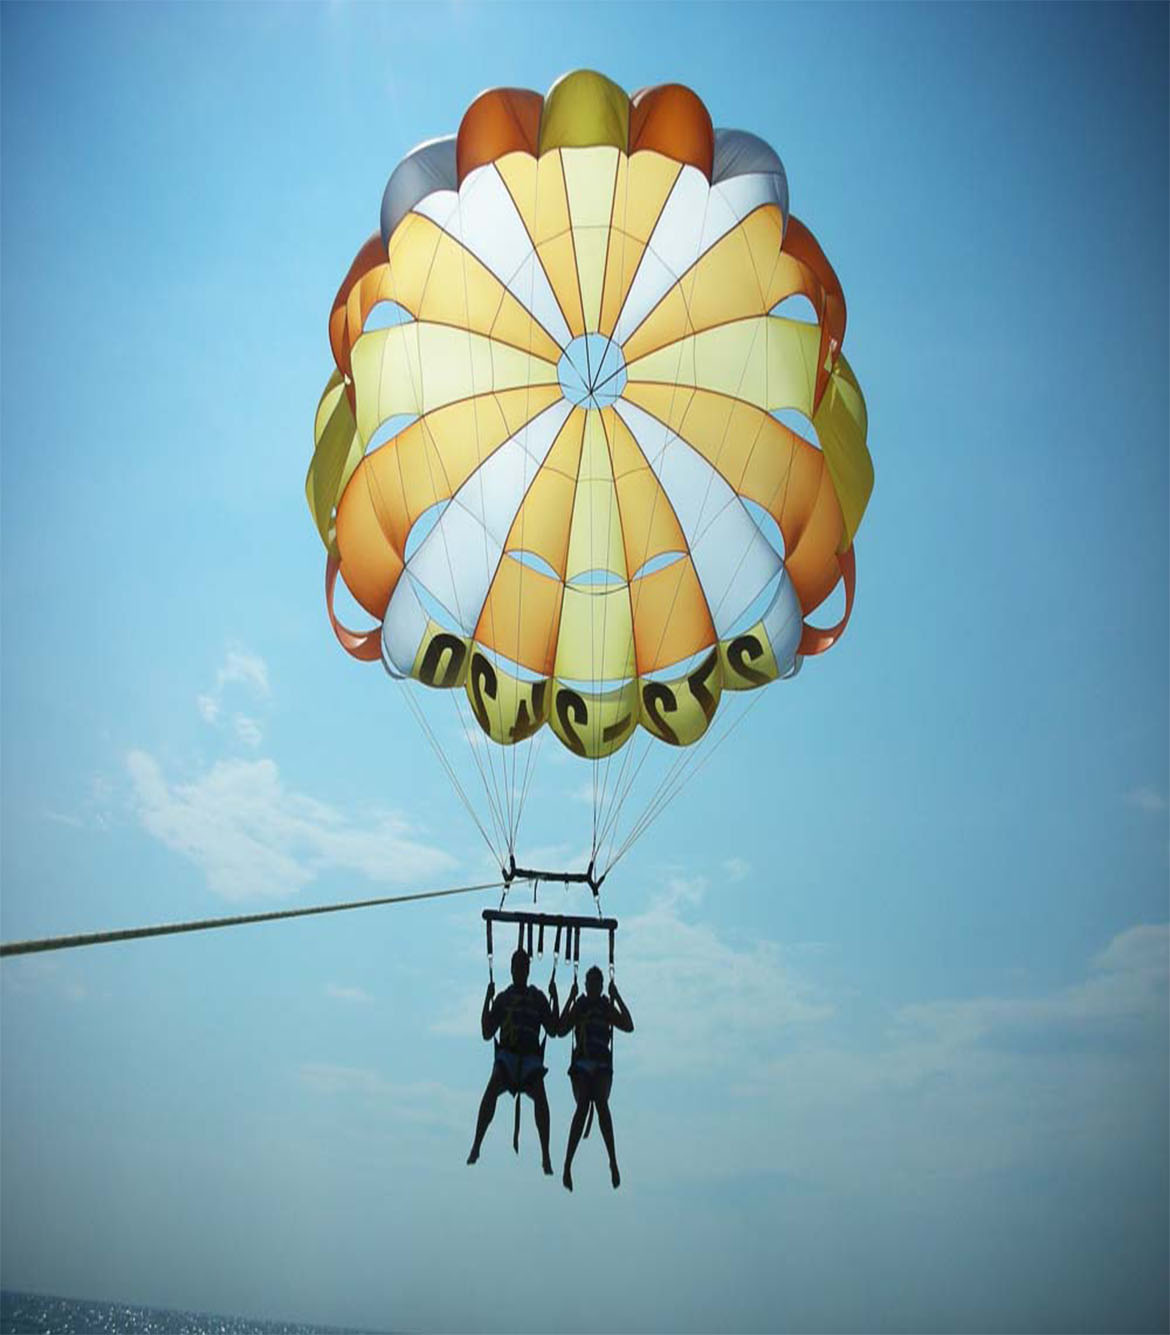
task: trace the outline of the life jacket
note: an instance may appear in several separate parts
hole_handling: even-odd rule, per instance
[[[612,1043],[612,1024],[609,1006],[604,997],[592,998],[587,996],[577,1001],[575,1013],[573,1057],[587,1060],[607,1062],[611,1059]]]
[[[523,1055],[539,1053],[541,1045],[540,1037],[544,1011],[542,1004],[544,998],[539,989],[531,985],[522,988],[512,984],[499,996],[501,1014],[498,1043],[500,1047],[506,1051]]]

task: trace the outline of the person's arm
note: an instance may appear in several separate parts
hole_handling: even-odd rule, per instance
[[[609,994],[611,999],[612,1017],[612,1023],[615,1028],[627,1033],[632,1033],[634,1029],[633,1019],[618,990],[615,982],[611,980],[609,986]]]
[[[560,1015],[557,1031],[557,1036],[564,1036],[571,1032],[574,1026],[577,995],[577,988],[575,983],[570,991],[564,1011]]]
[[[556,1036],[559,1030],[560,1016],[560,1008],[558,991],[556,986],[555,979],[550,979],[549,988],[549,996],[546,1003],[547,1008],[544,1019],[544,1027],[549,1035]]]
[[[499,1019],[498,1008],[493,1004],[495,996],[494,982],[489,982],[485,996],[481,1018],[481,1028],[483,1039],[488,1040],[493,1037],[499,1026]]]

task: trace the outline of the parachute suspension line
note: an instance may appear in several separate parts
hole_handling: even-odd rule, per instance
[[[459,887],[262,913],[164,924],[127,929],[0,943],[0,957],[5,957],[200,931],[327,914],[445,897],[496,889],[500,883],[496,881]]]
[[[498,791],[494,792],[480,757],[480,740],[473,721],[468,721],[463,709],[463,702],[456,688],[451,694],[458,727],[480,779],[485,794],[487,809],[492,821],[493,828],[504,851],[495,854],[502,865],[506,857],[507,835],[498,800]]]
[[[710,747],[702,748],[701,757],[698,761],[689,748],[672,764],[648,802],[642,814],[635,823],[615,856],[604,865],[607,873],[653,823],[665,808],[692,777],[703,767],[714,752],[738,725],[759,699],[758,693],[753,701]],[[708,504],[714,480],[714,475],[730,434],[730,417],[729,415],[718,449],[699,510],[699,524]],[[736,394],[737,398],[746,374],[747,366],[751,360],[750,350],[740,374]],[[735,575],[741,569],[750,549],[750,543],[741,554],[735,569]],[[633,785],[633,778],[616,807],[619,812]],[[721,608],[728,594],[726,589],[719,603],[712,611],[713,620]],[[785,494],[791,478],[791,463],[784,480]],[[763,426],[762,421],[752,446],[753,453],[758,442]],[[675,600],[673,600],[664,623],[664,628],[669,622]],[[672,395],[671,415],[673,416],[674,395],[677,391],[677,383]],[[613,820],[612,825],[615,839],[617,830],[617,821]],[[690,314],[685,292],[680,294]],[[641,768],[641,762],[634,773],[635,780]],[[778,256],[774,264],[780,263]],[[608,848],[612,850],[612,839]],[[757,331],[754,338],[760,337]]]
[[[517,812],[517,827],[516,832],[518,837],[520,821],[526,804],[532,778],[535,772],[536,761],[543,747],[546,728],[542,727],[526,742],[527,750],[523,778]]]
[[[521,805],[516,784],[518,757],[516,753],[519,742],[514,740],[504,758],[505,771],[511,761],[511,772],[508,781],[508,790],[515,809],[510,814],[508,851],[510,858],[514,856],[519,827]],[[524,451],[524,490],[519,509],[520,534],[519,539],[520,550],[525,550],[526,502],[537,471],[529,479],[527,453]],[[534,305],[535,269],[531,269],[531,284],[527,306],[529,313],[527,332],[527,351],[529,369],[532,363],[536,320],[531,314]],[[518,583],[516,606],[516,658],[520,656],[519,646],[522,641],[524,581],[522,577]],[[524,420],[527,425],[532,419],[531,403],[532,379],[529,374],[525,377],[524,396]],[[536,216],[534,199],[532,217]],[[501,563],[509,557],[501,555]],[[517,215],[523,216],[517,208]]]
[[[413,697],[411,683],[404,681],[402,685],[402,692],[419,726],[430,745],[460,799],[492,855],[498,861],[502,861],[502,856],[493,842],[466,794],[452,765],[443,752],[417,701]]]
[[[657,809],[651,814],[647,813],[632,832],[606,869],[606,875],[621,860],[633,845],[651,826],[666,807],[689,781],[702,771],[716,752],[738,728],[743,721],[758,705],[763,693],[757,689],[751,700],[717,740],[705,750],[698,762],[688,773],[679,778],[672,791],[660,799]]]
[[[609,245],[613,243],[614,230],[616,229],[621,238],[621,262],[618,272],[624,274],[627,253],[630,176],[627,163],[622,201],[622,217],[619,225],[615,210],[611,219]],[[612,321],[610,332],[606,337],[606,345],[599,364],[603,365],[613,343],[614,334],[621,311]],[[602,389],[623,372],[624,365],[620,365],[606,376],[594,389]]]
[[[747,714],[758,704],[760,697],[757,691],[753,700],[710,746],[703,749],[697,764],[689,765],[696,757],[684,756],[671,767],[615,856],[606,865],[606,873],[616,864],[651,825],[678,793],[706,764],[714,753],[739,725]],[[791,482],[792,463],[774,489],[769,510],[773,507],[782,487],[785,497]],[[729,418],[714,462],[716,467],[726,445],[730,424]],[[708,484],[700,509],[700,517],[707,504],[714,476],[708,478]],[[734,573],[738,573],[747,557],[749,550],[745,548],[738,561]],[[762,433],[762,420],[750,453],[755,451]],[[727,596],[726,591],[712,614],[717,614]],[[746,362],[740,377],[740,387],[746,372]],[[777,255],[774,266],[780,262]]]
[[[713,742],[711,747],[703,748],[698,744],[682,749],[649,797],[640,814],[631,826],[621,847],[609,865],[613,866],[646,830],[697,770],[697,761],[699,756],[714,748]]]
[[[606,837],[606,828],[609,823],[606,808],[613,752],[607,754],[601,789],[600,813],[601,833],[598,835],[598,820],[595,812],[592,859],[595,864]],[[621,256],[621,264],[618,272],[624,273],[627,253],[630,177],[628,160],[622,195],[622,218],[618,231],[620,236]],[[626,569],[626,581],[627,597],[631,596],[629,584],[631,574],[626,555],[625,530],[625,520],[618,505],[618,514],[623,544],[623,563]],[[602,356],[602,366],[613,344],[620,311],[613,319]],[[607,385],[621,373],[624,366],[620,363],[596,388],[602,388]],[[612,444],[607,433],[606,444],[610,459],[611,473],[613,473],[613,453]],[[634,617],[633,599],[630,598],[631,634],[633,633]],[[629,757],[627,742],[627,755],[623,757],[622,766],[623,772]],[[637,680],[636,644],[634,665],[635,681]],[[609,245],[613,243],[612,223]],[[638,727],[635,715],[634,728],[635,734]],[[616,500],[616,474],[614,494]]]
[[[679,773],[689,764],[693,763],[698,747],[698,743],[687,748],[682,748],[674,758],[643,806],[641,811],[635,819],[627,833],[622,849],[637,836],[648,813],[654,807],[662,795],[671,785]],[[611,865],[618,860],[615,856]]]
[[[596,863],[600,847],[604,837],[603,830],[609,779],[614,751],[610,750],[604,757],[604,768],[602,772],[599,797],[597,789],[597,773],[599,761],[594,764],[594,810],[593,837],[591,849],[591,864]],[[603,417],[599,416],[599,421],[604,435],[613,486],[610,491],[610,524],[612,524],[612,509],[616,506],[619,530],[622,546],[621,558],[626,577],[625,582],[626,596],[631,618],[631,636],[633,632],[633,604],[630,594],[630,572],[626,553],[625,524],[620,505],[616,504],[616,473],[614,467],[612,442]],[[607,597],[603,609],[602,643],[605,644],[609,602]],[[634,674],[637,678],[636,650],[635,650]],[[612,332],[607,341],[607,351],[612,339]],[[627,201],[628,197],[628,176],[627,172]],[[634,727],[638,728],[635,718]]]
[[[607,766],[603,781],[601,808],[601,826],[597,842],[597,855],[602,853],[608,840],[611,844],[616,831],[624,801],[652,749],[654,741],[652,735],[635,722],[633,734],[623,748],[623,754],[612,783],[610,784],[612,752],[607,759]],[[640,751],[640,757],[630,773],[631,764]]]
[[[497,862],[503,863],[503,856],[493,844],[462,787],[454,768],[443,753],[433,732],[407,686],[406,694],[412,710],[439,760]],[[449,499],[454,495],[450,480],[444,466],[441,451],[434,449],[424,451],[433,496],[438,500],[441,494]],[[420,405],[425,403],[425,359],[419,355],[417,377],[412,360],[407,358],[410,378],[417,401]],[[452,588],[458,598],[453,563],[445,527],[440,522],[436,526],[440,530],[444,553]],[[507,840],[502,837],[502,825],[495,810],[491,808],[491,798],[489,793],[489,806],[495,827],[503,845]],[[469,735],[469,745],[487,791],[487,785],[475,754],[475,747]],[[438,487],[432,454],[442,473],[442,487]],[[438,252],[437,248],[428,266],[427,277],[428,283]],[[420,420],[424,431],[430,436],[424,415]],[[471,338],[468,330],[468,354],[471,358]],[[398,462],[401,480],[401,465],[395,446],[395,457]],[[478,455],[478,418],[476,418],[477,448]],[[461,616],[461,609],[456,605],[455,614]]]
[[[595,813],[593,851],[594,859],[597,855],[600,844],[604,844],[608,833],[616,838],[618,820],[625,800],[644,764],[649,752],[649,736],[647,744],[625,791],[621,793],[621,784],[629,759],[629,753],[624,759],[615,792],[621,795],[613,797],[608,815],[603,812],[602,831],[599,839],[597,832],[597,819],[596,815],[597,801],[595,792]],[[674,407],[680,392],[679,378],[677,372],[681,365],[683,352],[681,339],[678,343],[678,362],[671,392],[671,401],[667,419],[673,419]],[[663,626],[655,653],[655,659],[661,649],[681,587],[681,581],[676,585],[671,603],[663,622]],[[648,540],[653,527],[654,518],[661,491],[661,486],[655,493],[646,524],[644,548],[648,546]],[[680,292],[687,314],[688,327],[693,331],[694,325],[690,317],[689,303],[680,283],[676,283],[675,288]],[[602,791],[602,804],[604,807],[606,792],[608,788],[609,769],[607,765]],[[710,202],[710,195],[704,203],[703,227],[705,228]],[[628,188],[629,184],[627,175],[626,188],[626,204],[628,209]],[[631,618],[634,619],[635,608],[631,602]],[[670,430],[666,422],[662,422],[664,431]],[[610,442],[607,435],[607,449]],[[619,510],[619,521],[625,523],[621,519]],[[711,485],[708,479],[708,490]],[[612,848],[612,837],[609,846]]]
[[[629,758],[635,748],[636,736],[632,736],[622,749],[624,754],[619,765],[617,780],[613,789],[609,788],[612,753],[607,757],[606,771],[604,775],[601,808],[601,828],[594,854],[595,860],[600,851],[604,849],[607,836],[611,828],[614,800],[629,763]],[[638,727],[635,723],[635,734]]]
[[[596,577],[596,562],[594,549],[595,525],[594,518],[595,488],[590,485],[588,506],[589,542],[589,571],[591,580]],[[597,824],[598,768],[596,756],[591,758],[592,811],[591,859],[596,845]],[[597,640],[594,623],[591,616],[590,633],[590,677],[595,698],[600,696],[600,683],[597,667]],[[597,410],[591,406],[587,410],[581,458],[578,467],[578,486],[575,496],[579,493],[580,478],[586,462],[588,448],[589,414]],[[589,341],[586,337],[585,344],[588,384],[592,383]],[[604,657],[604,617],[609,605],[606,601],[603,605],[603,622],[602,649]]]
[[[602,838],[603,845],[608,841],[604,862],[612,851],[619,827],[622,811],[642,769],[652,750],[653,740],[650,733],[642,729],[643,737],[631,740],[627,748],[610,803],[610,810]],[[625,774],[640,742],[641,754],[627,780]]]
[[[495,808],[502,832],[505,849],[509,855],[513,850],[510,822],[510,804],[507,793],[506,772],[503,778],[504,789],[503,796],[490,746],[485,746],[485,758],[495,798]],[[478,397],[475,381],[475,363],[470,313],[469,289],[466,246],[459,246],[460,262],[463,273],[464,314],[463,329],[466,336],[468,375],[473,401]],[[482,533],[484,566],[485,570],[491,567],[486,522],[486,502],[482,466],[484,459],[478,412],[473,411],[477,465],[474,475],[478,483],[480,507],[480,525]],[[479,751],[478,740],[474,732],[467,732],[467,739],[474,755]],[[457,195],[457,209],[462,213],[462,198]],[[483,772],[477,758],[477,767]]]
[[[517,790],[518,753],[519,741],[511,746],[511,772],[510,789],[514,799],[514,810],[510,832],[510,855],[514,853],[533,770],[534,761],[543,742],[544,730],[533,700],[533,733],[523,741],[525,758],[522,780]],[[530,288],[527,305],[530,316],[528,323],[528,357],[533,358],[537,321],[532,313],[535,301],[536,265],[530,271]],[[536,468],[531,479],[527,479],[519,513],[520,526],[519,549],[526,550],[525,536],[527,512],[526,500],[540,468]],[[521,578],[518,584],[516,634],[517,645],[521,640],[525,580]],[[538,217],[541,173],[535,172],[533,176],[530,217]],[[527,376],[525,386],[525,423],[532,421],[531,405],[532,379]],[[552,647],[553,627],[550,621],[545,646],[545,662]],[[544,266],[533,241],[533,253],[543,274]]]

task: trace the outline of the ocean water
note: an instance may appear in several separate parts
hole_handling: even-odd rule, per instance
[[[372,1332],[360,1332],[352,1329],[275,1321],[263,1321],[231,1316],[2,1291],[0,1295],[0,1335],[148,1335],[377,1335]]]

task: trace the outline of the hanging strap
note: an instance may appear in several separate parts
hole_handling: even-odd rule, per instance
[[[555,982],[557,965],[561,947],[562,929],[561,925],[557,925],[554,944],[554,953],[552,973],[550,977],[550,988]]]
[[[487,956],[489,971],[489,982],[494,985],[493,964],[493,935],[492,922],[489,918],[486,922],[487,952]]]

